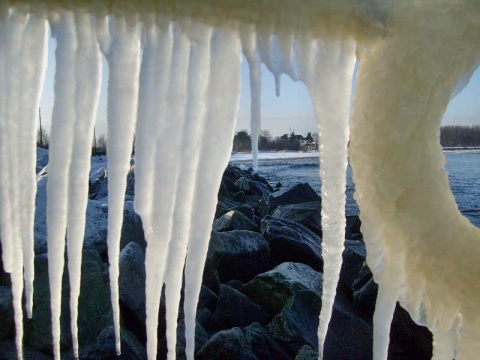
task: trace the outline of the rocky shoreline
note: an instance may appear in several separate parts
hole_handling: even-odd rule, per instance
[[[290,188],[282,188],[281,183],[273,187],[262,177],[250,170],[246,171],[234,166],[230,166],[225,170],[218,196],[218,202],[197,311],[195,358],[202,360],[250,360],[317,359],[317,331],[321,300],[323,262],[321,252],[320,198],[308,184],[298,184]],[[347,217],[346,239],[341,276],[325,348],[325,359],[372,360],[372,323],[377,287],[365,262],[365,250],[358,217]],[[116,359],[108,278],[108,261],[104,223],[108,209],[105,205],[107,179],[104,175],[91,184],[89,209],[95,216],[96,231],[86,243],[83,254],[81,293],[79,303],[79,332],[81,359]],[[127,191],[120,259],[120,296],[122,319],[122,354],[118,359],[146,359],[144,250],[146,246],[140,219],[133,211],[133,184]],[[25,359],[52,359],[47,257],[41,231],[44,221],[38,198],[44,190],[40,181],[37,199],[36,239],[34,317],[24,323]],[[389,359],[430,359],[432,336],[426,328],[415,325],[406,312],[398,305],[392,325]],[[0,360],[16,358],[13,317],[9,276],[0,265]],[[64,359],[72,359],[69,317],[69,292],[68,275],[65,269],[62,298],[62,351]],[[160,310],[158,359],[166,359],[165,310],[163,303]],[[178,324],[177,359],[185,359],[183,310],[179,312]],[[129,176],[129,185],[133,183],[134,171]]]

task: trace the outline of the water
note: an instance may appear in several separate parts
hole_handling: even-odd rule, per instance
[[[447,163],[446,167],[449,174],[450,185],[460,210],[475,226],[480,227],[480,152],[448,152],[446,154]],[[291,153],[277,153],[275,154],[260,154],[259,165],[259,174],[265,177],[273,186],[280,182],[284,188],[299,183],[307,182],[320,195],[319,161],[316,153],[299,154]],[[352,178],[352,171],[349,165],[347,172],[347,192],[346,215],[358,215],[359,209],[353,197],[354,185]],[[241,154],[233,154],[230,162],[245,169],[251,166],[251,157]]]

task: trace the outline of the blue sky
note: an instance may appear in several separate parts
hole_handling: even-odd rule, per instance
[[[308,93],[304,85],[299,82],[294,82],[287,76],[282,76],[281,83],[281,96],[276,98],[274,76],[262,65],[262,128],[268,130],[275,136],[283,134],[293,130],[298,134],[306,135],[307,132],[316,132],[316,126],[312,107]],[[443,119],[442,125],[480,125],[480,69],[477,69],[468,86],[454,99],[450,103]],[[43,124],[49,131],[51,116],[54,100],[54,95],[53,91],[55,62],[54,57],[54,40],[49,40],[49,54],[48,67],[44,92],[41,101]],[[242,64],[242,89],[236,131],[250,128],[250,97],[248,77],[248,67],[245,60]],[[106,132],[106,87],[108,76],[108,67],[104,64],[104,75],[100,104],[97,116],[97,136]]]

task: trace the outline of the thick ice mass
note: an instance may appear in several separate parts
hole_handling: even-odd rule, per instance
[[[387,359],[390,325],[397,300],[418,323],[426,324],[434,334],[434,359],[473,359],[480,353],[479,275],[480,232],[460,214],[450,191],[438,137],[439,122],[450,98],[463,89],[480,59],[479,3],[475,0],[403,1],[314,0],[303,7],[292,1],[259,1],[255,8],[222,0],[176,0],[171,2],[104,0],[80,2],[18,0],[0,3],[0,168],[12,170],[0,183],[0,231],[4,269],[11,274],[18,357],[22,358],[23,315],[22,297],[25,290],[26,314],[32,317],[33,286],[36,117],[45,70],[47,21],[56,43],[55,103],[53,113],[48,170],[47,228],[52,320],[53,354],[60,359],[60,316],[65,244],[68,256],[71,327],[74,356],[79,354],[76,323],[88,195],[92,132],[100,92],[102,53],[108,64],[108,251],[110,284],[117,352],[120,352],[119,269],[118,264],[127,175],[131,169],[132,149],[135,138],[135,209],[142,219],[146,241],[146,321],[148,358],[156,359],[159,303],[164,288],[166,301],[168,359],[175,359],[178,308],[185,274],[184,305],[187,359],[193,359],[196,310],[221,175],[229,160],[240,91],[240,65],[243,51],[250,70],[252,150],[255,170],[258,165],[258,137],[260,130],[262,63],[275,76],[277,96],[283,74],[306,85],[312,99],[320,135],[324,277],[320,323],[318,331],[320,358],[330,319],[342,260],[345,219],[345,177],[348,153],[352,165],[367,252],[367,261],[380,288],[374,319],[374,359]],[[359,61],[353,111],[350,107],[355,60]]]

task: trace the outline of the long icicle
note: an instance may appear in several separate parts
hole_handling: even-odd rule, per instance
[[[208,245],[217,202],[217,193],[220,183],[222,174],[228,162],[231,150],[240,93],[240,73],[241,57],[239,36],[236,29],[222,29],[222,31],[215,31],[212,40],[211,73],[207,104],[208,112],[207,122],[204,131],[205,137],[203,138],[199,163],[203,165],[198,171],[195,187],[195,196],[192,206],[192,220],[185,272],[185,300],[184,304],[185,320],[186,351],[187,359],[193,360],[194,356],[195,334],[195,320],[198,297],[200,292],[204,265],[208,249]]]
[[[319,347],[319,359],[323,358],[323,346],[331,317],[342,261],[342,254],[344,247],[345,225],[345,198],[348,142],[349,136],[350,103],[352,87],[352,79],[355,61],[355,42],[349,39],[332,43],[320,42],[317,57],[317,63],[314,69],[314,82],[307,81],[314,108],[319,130],[320,140],[320,169],[322,185],[322,255],[324,263],[323,271],[324,277],[322,295],[322,305],[318,329]]]
[[[185,123],[183,127],[179,162],[182,179],[178,184],[173,219],[175,225],[172,230],[171,241],[169,245],[166,271],[164,276],[165,282],[168,359],[175,359],[176,353],[178,306],[181,296],[183,272],[192,217],[193,216],[191,204],[194,196],[195,181],[199,166],[199,154],[197,150],[200,146],[204,137],[203,130],[207,112],[206,105],[206,99],[210,74],[210,44],[212,29],[204,24],[193,23],[188,32],[195,45],[192,49],[189,73],[188,102]]]
[[[253,168],[256,172],[258,169],[258,144],[261,127],[261,61],[258,49],[257,48],[257,37],[254,29],[254,25],[245,25],[241,32],[242,46],[243,52],[247,60],[249,69],[250,90],[251,106],[251,117],[250,122],[252,146]]]
[[[68,207],[67,224],[67,239],[68,263],[70,286],[70,323],[72,335],[73,351],[75,358],[79,357],[77,320],[78,314],[78,300],[80,292],[81,276],[82,250],[84,240],[89,179],[91,151],[91,146],[93,138],[93,130],[100,93],[101,73],[101,53],[93,31],[93,25],[87,12],[78,11],[73,17],[76,24],[78,44],[76,59],[76,79],[75,120],[74,130],[75,136],[71,144],[72,150],[72,158],[69,171]]]
[[[173,212],[179,167],[175,154],[181,151],[180,134],[185,120],[188,80],[187,74],[190,52],[190,44],[182,26],[175,24],[172,28],[172,40],[170,68],[165,68],[165,72],[168,72],[168,90],[162,100],[166,108],[157,125],[156,152],[154,165],[155,173],[155,182],[153,188],[154,195],[153,200],[156,206],[152,208],[151,226],[152,232],[147,240],[148,244],[146,253],[147,319],[147,351],[149,358],[155,358],[157,349],[158,308],[162,286],[164,282],[164,276],[168,252],[168,246],[171,238],[173,223]],[[188,21],[184,25],[188,28]]]
[[[107,112],[108,130],[107,144],[108,166],[108,234],[107,238],[108,248],[110,287],[116,340],[117,355],[121,353],[120,329],[119,292],[118,288],[120,241],[122,226],[127,175],[129,171],[137,114],[141,45],[140,47],[140,26],[134,17],[129,19],[119,16],[112,19],[110,38],[103,34],[99,40],[108,62],[110,69],[108,87],[108,108]]]

